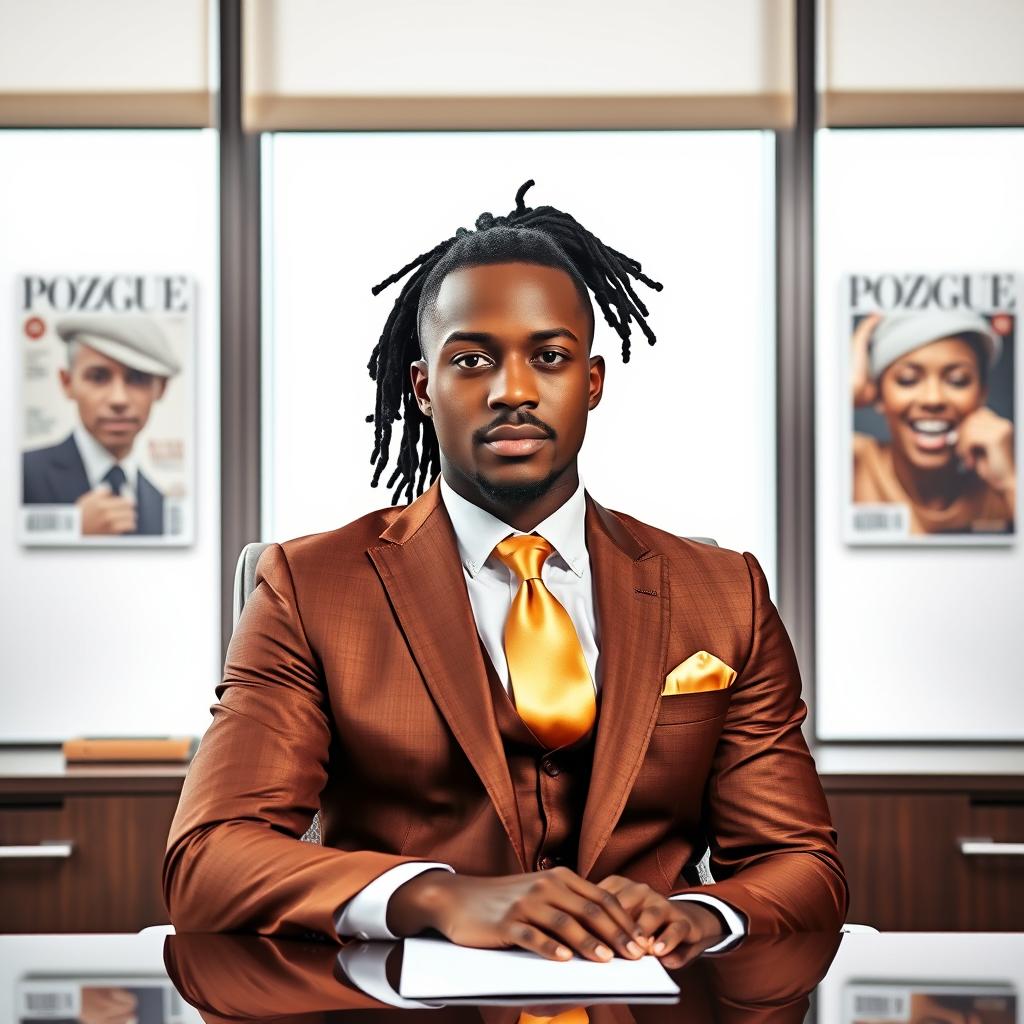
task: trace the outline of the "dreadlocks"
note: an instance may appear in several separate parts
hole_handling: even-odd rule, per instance
[[[663,285],[642,273],[640,263],[608,246],[568,214],[548,205],[534,209],[524,205],[525,192],[535,183],[531,178],[516,191],[516,208],[505,217],[483,212],[475,222],[476,232],[459,227],[454,235],[419,256],[371,289],[374,296],[412,271],[402,287],[368,363],[369,376],[377,383],[375,413],[366,419],[374,424],[372,487],[377,485],[389,459],[393,422],[405,420],[396,466],[387,482],[388,488],[397,484],[390,500],[396,505],[404,495],[409,502],[440,472],[440,453],[432,423],[418,408],[409,377],[409,365],[423,355],[419,339],[422,317],[436,297],[444,277],[458,268],[521,261],[565,270],[572,279],[585,307],[592,309],[587,289],[594,294],[607,322],[622,339],[622,362],[630,361],[630,321],[635,320],[651,345],[657,340],[646,321],[648,310],[632,286],[631,277],[660,292]]]

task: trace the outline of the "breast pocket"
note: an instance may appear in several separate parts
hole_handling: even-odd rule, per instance
[[[661,697],[656,727],[693,724],[722,717],[726,713],[731,697],[731,686],[718,690],[693,693],[672,694]]]

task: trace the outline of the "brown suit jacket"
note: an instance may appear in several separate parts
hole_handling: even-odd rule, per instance
[[[436,484],[407,508],[377,511],[339,529],[268,547],[229,648],[213,720],[191,765],[169,836],[163,871],[165,901],[178,931],[333,932],[334,911],[379,875],[405,860],[444,860],[463,873],[484,875],[528,871],[517,808],[452,527]],[[592,564],[600,651],[601,692],[592,777],[580,830],[577,868],[593,881],[622,873],[667,894],[708,891],[746,914],[750,932],[838,929],[847,911],[847,888],[824,795],[799,727],[805,716],[795,655],[755,557],[687,541],[603,508],[587,496],[586,537]],[[673,667],[703,648],[738,670],[729,689],[661,697],[662,682]],[[697,886],[693,867],[709,842],[716,886]],[[319,807],[324,845],[297,842]]]

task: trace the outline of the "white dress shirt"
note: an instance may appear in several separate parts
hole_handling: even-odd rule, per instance
[[[523,534],[456,493],[441,476],[440,493],[453,526],[477,629],[502,684],[509,690],[509,676],[502,636],[508,612],[520,582],[516,574],[492,555],[494,547],[506,537]],[[542,564],[541,580],[565,608],[573,621],[596,689],[600,687],[599,646],[592,587],[590,560],[585,537],[585,494],[582,482],[570,498],[532,531],[547,540],[555,550]],[[334,917],[339,935],[370,939],[396,939],[386,924],[387,904],[392,894],[403,884],[424,871],[436,868],[453,869],[449,865],[431,862],[408,862],[385,872],[343,905]],[[742,917],[722,900],[703,894],[681,894],[673,899],[690,900],[712,906],[724,920],[731,936],[706,952],[720,950],[745,930]]]
[[[125,482],[120,489],[120,495],[136,502],[138,490],[138,461],[133,451],[118,461],[80,422],[73,427],[73,436],[82,460],[90,489],[94,490],[114,465],[120,465],[126,476]]]

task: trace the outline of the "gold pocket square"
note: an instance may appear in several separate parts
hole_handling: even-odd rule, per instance
[[[735,670],[718,658],[706,651],[700,650],[679,664],[666,677],[661,696],[719,690],[729,687],[736,678]]]

